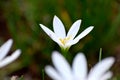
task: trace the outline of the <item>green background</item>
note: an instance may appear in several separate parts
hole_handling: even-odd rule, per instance
[[[102,49],[102,59],[111,56],[115,56],[116,60],[115,64],[112,69],[115,75],[113,80],[117,80],[117,77],[119,80],[120,68],[120,0],[1,0],[0,3],[0,43],[1,45],[10,38],[14,39],[14,43],[10,52],[11,53],[17,49],[19,48],[23,51],[22,52],[21,56],[15,61],[11,64],[5,67],[0,70],[0,77],[1,79],[13,76],[13,75],[17,75],[19,76],[23,75],[24,78],[27,79],[29,78],[33,80],[41,80],[45,77],[45,80],[50,79],[44,72],[44,67],[47,65],[52,63],[51,58],[51,53],[56,50],[60,52],[62,52],[61,51],[58,45],[48,37],[44,31],[40,28],[39,24],[43,24],[45,25],[52,30],[53,28],[52,23],[53,25],[53,19],[54,15],[58,16],[61,19],[65,26],[67,32],[71,26],[76,20],[81,19],[82,21],[81,27],[79,31],[79,33],[83,31],[85,29],[90,26],[94,26],[94,27],[93,31],[88,34],[87,36],[82,39],[76,44],[70,48],[67,58],[72,56],[72,59],[78,52],[82,52],[86,55],[88,62],[88,67],[91,68],[97,61],[98,63],[99,51],[101,47]]]

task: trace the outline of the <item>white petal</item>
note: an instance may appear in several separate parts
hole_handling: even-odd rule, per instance
[[[61,54],[57,52],[53,52],[52,56],[52,60],[55,67],[58,71],[62,77],[64,77],[65,80],[71,80],[72,78],[72,72],[70,66],[63,56]]]
[[[52,67],[50,66],[46,66],[45,69],[45,71],[49,77],[50,77],[54,80],[63,80],[59,73]]]
[[[72,26],[68,32],[67,37],[70,37],[71,39],[75,39],[74,38],[78,32],[80,27],[81,21],[82,20],[77,20]]]
[[[73,62],[73,73],[77,79],[82,80],[84,80],[87,76],[87,64],[85,56],[81,53],[78,53],[75,58]]]
[[[10,49],[12,45],[13,41],[14,40],[10,39],[8,41],[3,44],[0,48],[0,62],[8,53],[8,52]]]
[[[101,76],[105,74],[109,68],[113,65],[114,61],[114,58],[107,58],[103,60],[102,61],[95,65],[96,66],[92,68],[90,72],[88,77],[89,79],[87,80],[98,80],[102,77]]]
[[[66,44],[67,47],[72,47],[70,46],[74,45],[75,41],[74,43],[74,40],[69,40]]]
[[[93,26],[89,27],[86,29],[75,38],[73,43],[72,44],[72,45],[77,43],[78,41],[84,37],[90,32],[92,32],[90,31],[94,28],[92,27]]]
[[[15,60],[20,56],[21,52],[20,50],[16,50],[13,54],[7,57],[1,61],[0,62],[0,68],[1,68],[7,65]]]
[[[112,72],[109,71],[103,75],[100,80],[107,80],[111,78],[112,76]]]
[[[51,39],[60,45],[61,45],[63,44],[59,41],[58,36],[54,35],[56,34],[54,33],[48,28],[41,24],[40,25],[41,27],[47,34]]]
[[[66,34],[64,26],[61,20],[56,16],[54,16],[53,23],[53,28],[56,35],[60,38],[65,38],[66,36]]]

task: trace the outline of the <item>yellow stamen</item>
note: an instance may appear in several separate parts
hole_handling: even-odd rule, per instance
[[[59,39],[64,46],[68,41],[69,41],[71,37],[70,36],[68,37],[62,39],[62,38]]]

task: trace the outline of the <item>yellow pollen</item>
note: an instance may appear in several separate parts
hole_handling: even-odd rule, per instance
[[[68,37],[62,39],[62,38],[59,39],[64,46],[68,41],[69,41],[71,37],[70,36]]]

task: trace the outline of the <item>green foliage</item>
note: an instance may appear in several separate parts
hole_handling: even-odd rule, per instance
[[[70,50],[70,55],[74,56],[76,52],[84,52],[88,57],[89,61],[90,59],[90,63],[94,62],[93,57],[97,60],[95,56],[99,54],[99,48],[102,47],[104,54],[101,55],[104,57],[111,55],[117,55],[113,53],[117,52],[116,51],[116,46],[120,46],[120,28],[120,15],[119,4],[118,0],[66,0],[3,0],[1,1],[0,2],[0,24],[1,28],[0,32],[1,37],[0,40],[4,41],[9,38],[13,38],[14,40],[14,49],[18,48],[22,49],[22,54],[20,58],[20,61],[17,62],[21,64],[18,69],[26,68],[27,67],[29,69],[33,69],[34,75],[34,73],[39,74],[41,70],[50,60],[50,56],[52,51],[55,50],[61,51],[60,50],[59,46],[50,39],[42,30],[39,26],[40,23],[44,24],[48,27],[52,29],[52,22],[54,15],[57,15],[63,22],[66,27],[67,31],[70,28],[71,24],[77,20],[82,18],[82,22],[80,32],[86,28],[92,25],[94,28],[92,32],[84,38],[77,44],[71,47]],[[15,71],[11,71],[9,74],[14,72]],[[2,28],[4,28],[4,31],[2,31]],[[5,34],[10,34],[8,35],[3,35]]]

